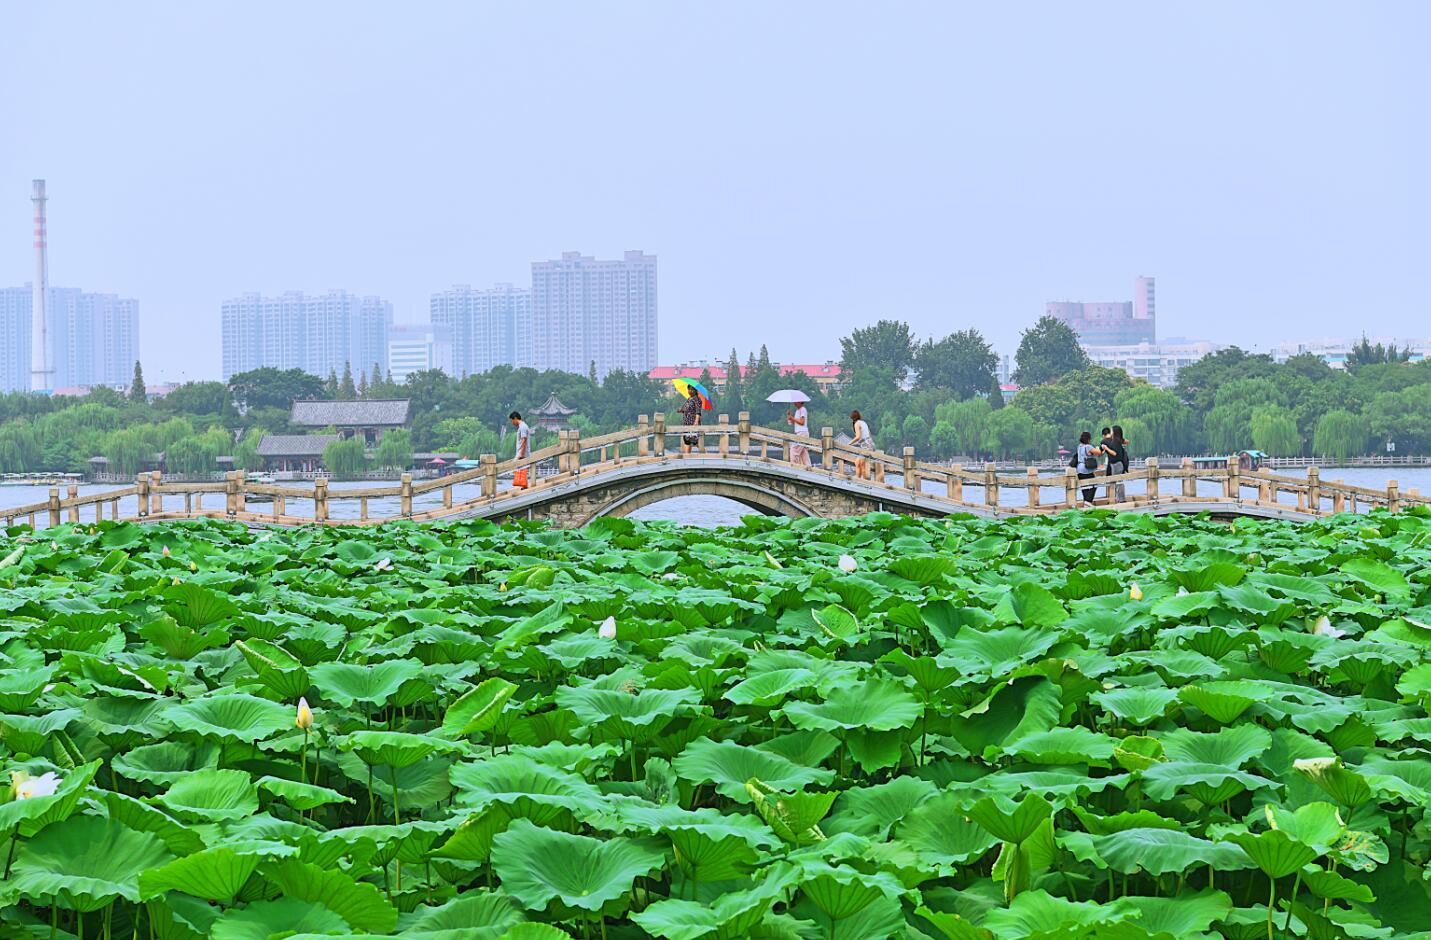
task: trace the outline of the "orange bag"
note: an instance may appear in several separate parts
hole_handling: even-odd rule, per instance
[[[513,478],[513,484],[515,488],[524,489],[528,487],[528,468],[522,468],[514,471]]]

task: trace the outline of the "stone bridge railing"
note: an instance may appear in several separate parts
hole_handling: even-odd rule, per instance
[[[577,431],[561,431],[557,442],[524,458],[499,462],[493,454],[482,455],[477,468],[417,482],[405,473],[397,485],[332,489],[324,478],[304,487],[254,482],[237,470],[216,482],[168,483],[157,472],[141,474],[132,486],[81,496],[73,483],[65,494],[53,487],[44,503],[0,509],[0,521],[7,527],[23,522],[35,528],[79,521],[123,518],[147,521],[192,518],[225,518],[252,524],[293,525],[309,524],[362,525],[402,519],[427,520],[476,515],[501,516],[505,501],[530,502],[542,490],[601,483],[603,474],[637,464],[676,464],[690,449],[715,474],[723,457],[746,473],[765,464],[778,465],[786,475],[794,469],[808,485],[859,489],[863,494],[918,494],[922,505],[951,513],[966,511],[1003,516],[1056,513],[1082,506],[1080,489],[1094,483],[1097,507],[1138,512],[1205,511],[1308,519],[1341,512],[1431,504],[1414,489],[1403,494],[1392,480],[1383,491],[1322,479],[1316,466],[1302,478],[1241,469],[1233,458],[1224,466],[1195,466],[1189,457],[1176,467],[1163,467],[1152,457],[1140,468],[1118,476],[1079,480],[1073,467],[1050,473],[1031,467],[1023,474],[1000,474],[992,463],[977,469],[920,462],[911,447],[899,455],[854,449],[836,442],[831,427],[815,438],[752,425],[743,411],[734,423],[721,414],[712,425],[668,426],[663,415],[642,416],[634,428],[583,439]],[[512,474],[526,468],[532,486],[522,491],[511,487]],[[369,513],[372,501],[397,511]],[[694,435],[699,442],[689,449],[682,439]],[[121,518],[121,504],[134,504]],[[806,460],[794,459],[803,446]]]

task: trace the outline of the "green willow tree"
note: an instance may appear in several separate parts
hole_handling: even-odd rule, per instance
[[[367,459],[362,440],[355,438],[350,438],[332,442],[326,446],[323,452],[323,464],[332,475],[340,479],[349,479],[356,478],[367,469]]]
[[[1323,414],[1317,423],[1313,443],[1313,451],[1316,455],[1342,460],[1365,453],[1369,435],[1366,425],[1362,418],[1344,409],[1337,409]]]
[[[375,449],[373,463],[376,467],[400,472],[405,471],[411,466],[414,452],[411,433],[404,429],[394,429],[385,433]]]
[[[1253,411],[1250,423],[1251,438],[1256,448],[1272,456],[1296,456],[1301,454],[1302,443],[1296,424],[1290,413],[1276,404],[1259,407]]]
[[[1016,369],[1013,377],[1015,382],[1024,387],[1035,386],[1056,381],[1069,373],[1088,368],[1091,363],[1076,334],[1068,325],[1054,317],[1046,315],[1038,320],[1034,326],[1022,332],[1015,358]]]

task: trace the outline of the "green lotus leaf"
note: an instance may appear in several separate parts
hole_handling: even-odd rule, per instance
[[[1151,612],[1155,617],[1168,620],[1181,620],[1197,615],[1201,615],[1218,606],[1220,599],[1215,591],[1198,591],[1192,593],[1173,595],[1162,598],[1152,605]]]
[[[825,935],[844,938],[888,936],[903,927],[904,920],[898,899],[903,887],[889,875],[884,873],[866,874],[854,868],[821,864],[806,866],[801,873],[800,894],[809,904],[802,904],[796,909],[803,914],[810,907],[818,914],[812,918]]]
[[[1135,726],[1143,727],[1165,716],[1169,708],[1178,698],[1177,690],[1155,687],[1139,687],[1112,690],[1091,695],[1090,699],[1106,711]]]
[[[1271,744],[1271,733],[1256,725],[1243,724],[1224,728],[1210,734],[1183,728],[1158,735],[1169,760],[1225,765],[1230,768],[1239,768],[1254,758],[1262,755]]]
[[[1310,780],[1342,806],[1352,809],[1371,799],[1371,788],[1366,779],[1359,773],[1345,767],[1339,759],[1325,758],[1312,758],[1294,762],[1293,769]]]
[[[894,838],[914,851],[920,865],[944,875],[952,875],[962,867],[982,857],[1000,841],[981,825],[966,817],[959,807],[960,800],[955,794],[941,794],[916,807],[898,822],[894,830]]]
[[[900,776],[880,784],[846,790],[838,798],[826,829],[832,832],[848,832],[884,839],[889,831],[912,811],[937,793],[937,787],[929,781],[914,777]]]
[[[257,791],[249,775],[245,771],[208,769],[194,772],[179,779],[158,799],[167,808],[183,817],[217,821],[247,817],[258,810]]]
[[[289,707],[245,693],[226,693],[173,705],[163,714],[178,730],[249,744],[294,727],[294,711]]]
[[[1268,823],[1272,828],[1282,831],[1292,838],[1325,853],[1337,844],[1347,829],[1334,805],[1323,802],[1311,802],[1292,810],[1268,804],[1265,808]]]
[[[503,709],[517,689],[516,685],[499,678],[489,678],[466,692],[448,707],[442,722],[442,732],[446,737],[458,738],[490,730],[500,718]]]
[[[1334,872],[1307,866],[1301,872],[1302,884],[1319,897],[1330,900],[1348,900],[1368,904],[1376,900],[1370,888]]]
[[[448,753],[461,752],[461,746],[430,736],[401,732],[363,730],[351,733],[339,742],[340,747],[354,752],[366,763],[402,768],[414,764],[439,750]]]
[[[1039,826],[1050,817],[1053,811],[1052,805],[1040,793],[1030,793],[1017,803],[1005,797],[986,797],[973,804],[966,812],[967,816],[1002,842],[1019,843],[1030,837]]]
[[[1011,671],[1042,656],[1058,639],[1057,633],[1047,630],[1037,630],[1020,627],[1007,627],[1002,629],[985,631],[973,629],[962,630],[955,638],[944,644],[945,661],[957,663],[966,674],[979,673],[998,675]]]
[[[1115,740],[1107,735],[1081,727],[1068,727],[1033,733],[1020,738],[1009,747],[1008,752],[1036,764],[1081,764],[1101,766],[1108,766],[1114,753]]]
[[[556,601],[537,613],[518,622],[502,632],[493,647],[495,652],[517,650],[527,645],[539,637],[560,632],[572,619],[571,614],[565,611],[562,602]]]
[[[336,662],[321,663],[309,669],[312,683],[324,700],[346,707],[358,702],[374,705],[384,705],[409,680],[419,677],[423,671],[422,664],[416,660],[394,659],[367,665]]]
[[[449,772],[450,781],[458,789],[458,803],[466,808],[481,810],[494,804],[510,804],[523,800],[574,811],[594,809],[600,801],[599,791],[580,776],[535,761],[524,755],[510,754],[454,765]]]
[[[138,884],[140,896],[146,899],[173,890],[210,901],[230,903],[259,865],[260,855],[240,855],[230,848],[222,846],[205,850],[176,859],[156,868],[151,868],[140,875]]]
[[[664,853],[641,841],[618,837],[604,840],[549,830],[519,819],[493,840],[492,865],[505,891],[529,910],[543,911],[554,899],[569,908],[597,912],[628,898],[634,879],[659,869],[664,863]]]
[[[1357,557],[1349,560],[1342,564],[1340,570],[1344,575],[1366,586],[1376,593],[1395,598],[1404,598],[1410,594],[1410,587],[1404,575],[1384,562],[1364,557]]]
[[[277,644],[258,638],[251,638],[234,644],[263,683],[277,695],[286,700],[295,700],[306,693],[311,684],[307,669],[301,661]]]
[[[168,862],[172,856],[159,838],[149,833],[138,832],[111,820],[93,816],[80,816],[50,825],[22,845],[15,858],[11,886],[17,895],[40,904],[48,904],[56,897],[67,907],[82,912],[96,911],[119,898],[133,903],[140,899],[138,879],[145,871]]]
[[[182,741],[164,741],[138,747],[112,758],[112,766],[116,773],[136,781],[167,785],[195,771],[217,768],[220,754],[217,747],[203,743],[197,745]]]
[[[828,812],[838,794],[833,792],[813,793],[797,792],[791,793],[778,791],[755,778],[746,784],[747,791],[757,812],[781,839],[793,845],[804,845],[824,840],[825,836],[818,826]]]
[[[1139,913],[1130,925],[1145,932],[1148,937],[1171,937],[1175,938],[1207,936],[1212,925],[1224,919],[1233,908],[1232,900],[1225,892],[1207,889],[1195,893],[1183,892],[1174,897],[1165,898],[1159,897],[1129,896],[1122,899],[1125,905]]]
[[[750,676],[734,685],[723,694],[725,699],[738,705],[757,705],[763,707],[771,707],[778,704],[788,694],[815,686],[819,679],[813,671],[802,668],[772,670]]]
[[[750,798],[746,790],[746,782],[755,777],[779,790],[798,790],[810,785],[825,786],[836,776],[833,771],[803,767],[776,754],[730,742],[716,742],[704,737],[690,743],[672,762],[672,767],[680,778],[696,784],[712,783],[720,794],[737,802],[748,803]]]
[[[690,689],[674,690],[644,689],[634,694],[624,691],[586,687],[580,688],[562,687],[556,691],[557,706],[570,710],[581,723],[595,727],[623,740],[645,741],[660,733],[680,711],[698,703],[699,695]]]
[[[354,803],[354,798],[329,788],[272,776],[263,776],[255,782],[260,791],[270,793],[279,798],[293,808],[302,811],[336,803]]]
[[[274,936],[286,937],[342,936],[352,938],[359,937],[344,919],[320,903],[289,898],[256,901],[244,908],[226,911],[212,923],[209,934],[212,940],[266,940]]]
[[[204,843],[198,832],[148,803],[118,792],[104,792],[103,803],[111,819],[134,830],[149,833],[158,837],[173,854],[183,856],[202,850]]]
[[[1072,901],[1053,896],[1040,888],[1022,892],[1005,908],[990,911],[981,925],[1001,940],[1019,940],[1031,937],[1046,938],[1065,937],[1069,938],[1099,936],[1097,931],[1118,923],[1128,916],[1128,908],[1085,901]]]
[[[1242,832],[1227,834],[1226,839],[1240,847],[1257,867],[1271,878],[1281,878],[1292,874],[1317,858],[1320,854],[1315,848],[1302,843],[1285,833],[1277,830],[1269,830],[1259,833]]]
[[[1223,765],[1185,761],[1168,761],[1158,763],[1143,771],[1143,785],[1148,796],[1155,800],[1167,800],[1180,790],[1186,790],[1204,803],[1210,805],[1221,803],[1244,791],[1276,787],[1275,782],[1254,774],[1239,771]]]
[[[659,901],[632,915],[632,920],[649,934],[667,940],[697,940],[710,937],[727,938],[769,936],[756,931],[774,906],[788,899],[795,874],[768,869],[761,883],[750,888],[722,893],[709,905],[677,898]]]
[[[1182,831],[1163,828],[1132,828],[1093,837],[1092,843],[1099,856],[1112,870],[1129,874],[1141,871],[1156,875],[1189,871],[1195,867],[1211,866],[1222,872],[1252,867],[1247,855],[1235,845],[1210,841]]]
[[[506,935],[509,929],[524,922],[524,915],[512,899],[504,895],[482,891],[470,891],[435,907],[420,906],[410,913],[402,914],[399,919],[399,935],[410,940],[492,940]]]
[[[860,630],[859,622],[851,612],[838,605],[830,605],[820,610],[812,612],[811,616],[817,626],[829,637],[842,640],[849,640],[857,635]]]
[[[834,689],[822,703],[788,702],[781,710],[797,728],[834,732],[855,729],[866,729],[874,731],[890,731],[912,726],[922,712],[922,706],[914,695],[892,681],[876,679],[867,682],[840,686]]]
[[[1068,613],[1056,596],[1046,588],[1032,582],[1025,582],[1014,586],[1002,597],[994,609],[994,615],[1000,622],[1021,624],[1026,627],[1046,628],[1055,626],[1067,619]]]
[[[1155,764],[1166,759],[1162,743],[1155,738],[1144,736],[1129,736],[1119,740],[1113,750],[1113,760],[1120,768],[1137,773],[1144,771]]]
[[[179,625],[189,628],[201,628],[232,619],[240,615],[240,609],[226,597],[214,591],[194,583],[184,583],[166,588],[162,593],[165,609]]]
[[[1231,724],[1258,700],[1257,688],[1248,683],[1230,682],[1211,682],[1200,685],[1188,685],[1179,690],[1179,700],[1201,710],[1210,718],[1222,725]]]
[[[288,898],[322,905],[358,930],[385,933],[391,932],[397,921],[397,912],[374,885],[356,882],[344,872],[324,869],[292,858],[263,864],[259,873]]]

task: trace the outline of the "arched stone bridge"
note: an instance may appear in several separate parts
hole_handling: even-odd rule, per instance
[[[1381,507],[1394,511],[1431,502],[1413,490],[1403,494],[1392,481],[1384,491],[1322,480],[1316,466],[1296,478],[1240,468],[1235,461],[1209,462],[1184,458],[1178,467],[1161,467],[1155,459],[1123,475],[1082,482],[1069,467],[1058,473],[999,474],[993,464],[972,468],[919,462],[909,447],[900,456],[852,449],[835,441],[829,427],[817,438],[798,438],[786,432],[752,426],[744,413],[734,425],[723,415],[715,425],[667,428],[661,416],[626,430],[583,441],[575,431],[561,431],[557,444],[500,464],[493,455],[483,455],[477,468],[420,482],[405,473],[400,484],[331,490],[322,478],[308,486],[278,485],[247,480],[241,470],[209,483],[168,483],[157,473],[140,475],[133,487],[80,496],[73,485],[66,496],[53,488],[46,503],[0,510],[0,522],[36,527],[99,518],[130,518],[145,521],[191,518],[225,518],[256,525],[363,525],[402,519],[421,521],[469,518],[546,520],[559,527],[581,526],[600,516],[622,516],[653,503],[678,496],[711,495],[730,498],[762,514],[838,518],[881,510],[931,518],[963,513],[992,518],[1056,513],[1086,506],[1081,489],[1093,482],[1097,506],[1135,513],[1191,513],[1307,520],[1339,512]],[[534,482],[520,490],[505,482],[524,469]],[[681,440],[688,435],[701,438],[692,453],[681,453]],[[397,513],[369,514],[370,500]],[[796,460],[798,447],[806,450],[806,460]]]

